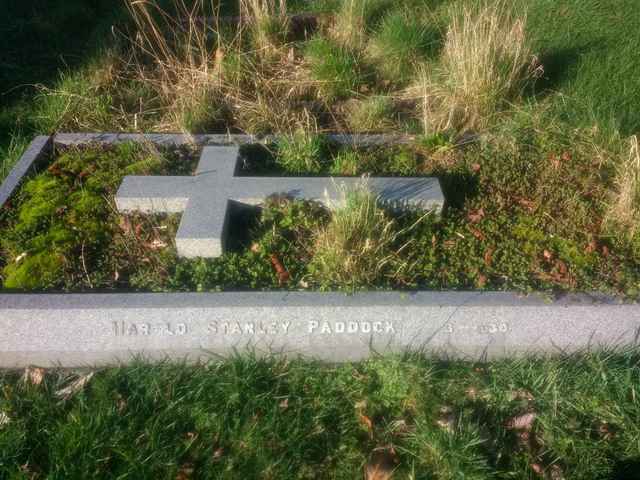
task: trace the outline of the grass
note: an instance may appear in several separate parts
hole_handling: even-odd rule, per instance
[[[482,2],[479,7],[465,5],[452,9],[450,23],[444,43],[439,64],[434,67],[429,65],[422,67],[417,88],[422,106],[423,124],[426,132],[436,132],[444,130],[464,131],[469,130],[477,131],[487,127],[493,121],[492,117],[507,107],[508,103],[517,101],[537,67],[525,33],[525,17],[516,18],[506,2]]]
[[[30,371],[23,382],[21,372],[1,374],[0,476],[10,478],[360,478],[366,468],[394,469],[393,478],[477,479],[540,478],[623,480],[636,479],[640,460],[640,405],[637,394],[640,385],[638,352],[583,355],[544,360],[540,359],[500,361],[486,364],[442,363],[417,356],[374,358],[365,362],[335,366],[306,361],[258,360],[249,356],[197,366],[140,364],[97,371],[84,387],[65,397],[55,394],[87,372]]]
[[[352,96],[356,93],[363,81],[358,58],[356,52],[349,47],[336,44],[332,40],[318,37],[310,41],[306,47],[305,55],[310,64],[310,73],[314,82],[318,84],[319,94],[323,100],[330,102]]]

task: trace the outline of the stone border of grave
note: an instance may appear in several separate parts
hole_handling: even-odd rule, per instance
[[[73,367],[109,365],[137,358],[200,361],[219,355],[226,356],[249,350],[259,355],[303,356],[328,361],[358,360],[376,354],[416,351],[447,358],[484,359],[510,356],[560,354],[584,350],[625,348],[640,345],[640,306],[600,294],[567,295],[553,300],[536,294],[525,296],[512,292],[421,291],[417,292],[369,292],[352,295],[314,292],[256,292],[208,293],[0,294],[0,368],[19,368],[29,365]],[[0,205],[4,205],[26,174],[38,167],[52,147],[98,143],[108,144],[125,141],[148,141],[162,145],[178,144],[223,145],[270,142],[274,137],[258,138],[244,135],[100,134],[59,134],[53,137],[37,137],[0,187]],[[333,135],[332,141],[365,146],[411,142],[413,137],[380,135]]]

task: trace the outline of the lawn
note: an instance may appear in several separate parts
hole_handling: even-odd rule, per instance
[[[370,473],[366,479],[398,478],[421,479],[546,479],[636,480],[640,471],[640,357],[635,352],[543,360],[500,361],[488,364],[441,363],[420,358],[376,358],[362,363],[334,366],[298,361],[264,361],[246,357],[194,367],[178,365],[138,365],[98,371],[88,379],[87,373],[29,370],[21,379],[21,373],[4,373],[0,378],[0,475],[4,478],[159,478],[176,479],[203,478],[362,478],[363,471],[379,469],[379,477]]]

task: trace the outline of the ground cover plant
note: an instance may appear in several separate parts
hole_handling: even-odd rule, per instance
[[[637,189],[637,146],[615,143],[607,149],[600,144],[595,133],[576,130],[568,133],[544,118],[522,110],[519,121],[502,126],[512,130],[484,136],[462,147],[441,135],[423,137],[411,145],[369,148],[334,144],[326,137],[300,132],[270,145],[242,147],[242,175],[364,175],[360,189],[340,192],[346,197],[345,206],[333,212],[314,202],[294,200],[276,195],[266,199],[262,209],[241,211],[233,216],[230,251],[218,259],[178,259],[173,241],[179,216],[119,215],[112,197],[125,174],[191,174],[198,157],[197,149],[161,152],[136,144],[63,150],[46,170],[27,181],[12,203],[3,209],[2,252],[2,288],[9,290],[51,290],[126,289],[164,291],[204,291],[253,288],[316,289],[509,289],[552,292],[601,290],[635,299],[640,282],[640,242],[633,218],[613,214],[626,207],[619,202],[635,202],[628,189]],[[390,210],[366,189],[366,175],[434,175],[441,178],[448,204],[441,217],[421,212]],[[631,178],[619,177],[619,164]]]
[[[640,375],[638,352],[614,354],[581,355],[552,360],[512,360],[484,364],[442,363],[417,356],[372,359],[361,363],[335,366],[301,361],[263,360],[245,357],[198,366],[141,364],[92,372],[48,371],[34,368],[0,375],[0,475],[4,478],[334,478],[535,479],[633,480],[640,470]]]

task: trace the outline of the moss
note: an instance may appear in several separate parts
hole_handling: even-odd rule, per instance
[[[48,251],[43,251],[32,255],[30,255],[18,262],[11,263],[4,268],[4,287],[8,289],[33,290],[45,288],[59,284],[63,275],[64,262],[64,258],[62,254]]]
[[[27,181],[17,196],[16,212],[0,236],[0,243],[6,256],[3,274],[5,288],[32,290],[56,288],[72,289],[93,286],[91,277],[102,278],[107,276],[98,271],[107,264],[108,247],[119,230],[117,216],[108,202],[125,175],[131,173],[142,174],[163,173],[163,157],[138,145],[123,144],[110,148],[71,149],[62,153],[46,171]],[[88,272],[95,269],[95,273]]]

